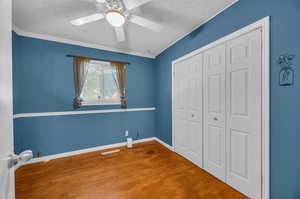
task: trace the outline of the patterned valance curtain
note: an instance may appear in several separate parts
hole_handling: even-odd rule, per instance
[[[73,101],[73,105],[75,109],[76,108],[80,107],[82,103],[82,99],[81,97],[82,93],[88,70],[88,64],[89,64],[91,60],[87,58],[77,56],[79,57],[74,57],[74,74],[75,92],[75,97]]]
[[[116,62],[110,62],[111,66],[116,68],[117,76],[117,83],[119,90],[121,106],[123,108],[127,108],[127,104],[125,96],[125,67],[124,63]]]

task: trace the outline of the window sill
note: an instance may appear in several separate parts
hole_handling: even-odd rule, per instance
[[[121,106],[121,103],[117,102],[102,102],[104,103],[100,102],[82,102],[81,106],[105,106],[116,105]]]

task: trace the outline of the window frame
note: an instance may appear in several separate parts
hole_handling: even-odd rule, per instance
[[[103,99],[97,100],[84,100],[84,97],[81,103],[81,106],[102,106],[117,105],[121,105],[121,101],[120,99],[116,100],[107,100]],[[91,60],[91,62],[99,63],[104,62],[109,64],[109,62],[95,60]]]

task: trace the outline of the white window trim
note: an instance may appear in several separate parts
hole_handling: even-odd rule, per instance
[[[107,105],[121,105],[121,102],[119,101],[83,101],[81,105],[82,106],[97,106],[101,105],[99,106],[104,105],[104,106]]]

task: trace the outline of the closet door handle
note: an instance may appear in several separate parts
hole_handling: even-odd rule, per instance
[[[218,118],[216,117],[213,118],[214,121],[218,121]]]

